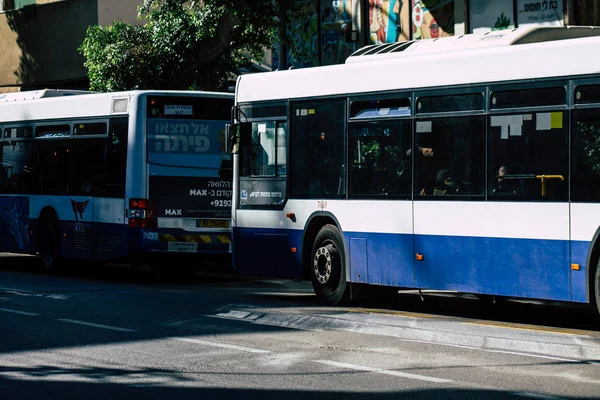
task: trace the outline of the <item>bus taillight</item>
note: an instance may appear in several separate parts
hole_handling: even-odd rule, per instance
[[[157,228],[157,220],[154,209],[150,201],[146,199],[129,199],[128,218],[128,226],[132,228],[139,228],[146,229]]]

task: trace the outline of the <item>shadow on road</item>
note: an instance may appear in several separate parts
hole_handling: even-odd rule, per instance
[[[395,391],[361,391],[323,390],[318,385],[305,389],[275,390],[255,388],[225,388],[191,387],[192,384],[201,385],[204,376],[214,374],[210,371],[198,370],[184,376],[175,371],[156,369],[142,369],[128,370],[104,368],[68,368],[46,367],[18,368],[0,367],[0,391],[4,400],[31,398],[43,398],[47,400],[62,400],[91,398],[160,400],[189,398],[200,399],[278,399],[303,399],[310,398],[314,400],[337,399],[412,399],[429,400],[452,399],[462,400],[529,399],[534,398],[531,393],[524,394],[502,391],[454,388]],[[322,373],[304,374],[314,376],[314,382],[321,382],[325,386],[330,386],[328,381],[339,374],[350,375],[364,372]],[[232,374],[231,378],[224,377],[234,382],[239,378],[247,381],[247,374]],[[565,396],[560,399],[571,399]],[[290,377],[298,375],[292,373]]]
[[[424,292],[421,296],[416,290],[399,291],[398,297],[371,298],[356,300],[350,306],[368,312],[403,312],[420,313],[469,320],[522,324],[580,330],[600,331],[600,317],[594,307],[570,303],[533,301],[525,299],[508,299],[500,298],[497,303],[468,294],[436,292]],[[100,266],[89,263],[83,269],[76,265],[67,270],[62,276],[70,278],[81,279],[89,282],[116,283],[162,288],[166,286],[171,289],[213,287],[217,286],[238,287],[243,291],[239,296],[253,302],[277,302],[280,307],[311,306],[320,306],[312,292],[310,282],[297,283],[293,281],[269,279],[253,276],[246,276],[233,273],[230,264],[213,262],[205,265],[199,264],[195,275],[162,275],[158,276],[143,266],[135,268],[130,265],[108,265]],[[25,256],[4,256],[0,255],[0,270],[44,277],[44,273],[39,269],[35,257]]]

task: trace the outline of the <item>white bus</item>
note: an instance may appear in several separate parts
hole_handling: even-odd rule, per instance
[[[137,91],[106,93],[67,91],[39,91],[0,95],[0,165],[0,252],[37,254],[47,270],[54,273],[68,259],[109,260],[156,260],[157,253],[217,254],[227,257],[230,253],[231,157],[224,149],[224,125],[230,120],[234,94],[184,91]]]
[[[367,286],[375,294],[409,288],[468,292],[485,296],[500,296],[588,303],[599,303],[600,267],[600,38],[598,29],[573,27],[516,29],[438,39],[368,46],[357,51],[342,65],[244,75],[237,80],[234,120],[227,135],[234,145],[233,253],[235,269],[243,273],[310,279],[319,300],[333,305],[353,295],[353,289]]]

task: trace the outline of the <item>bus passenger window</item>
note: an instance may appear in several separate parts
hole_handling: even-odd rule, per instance
[[[600,201],[600,109],[596,108],[594,109],[580,110],[574,111],[574,115],[572,139],[572,162],[571,177],[572,181],[571,192],[571,201]]]
[[[488,173],[488,197],[498,200],[510,198],[554,201],[567,199],[568,189],[568,164],[567,113],[562,111],[554,112],[531,112],[523,114],[490,116],[489,124]]]
[[[21,193],[27,193],[35,188],[32,171],[33,169],[32,151],[33,143],[28,140],[7,140],[2,142],[0,157],[0,162],[2,165],[2,174],[0,177],[0,193],[16,194]]]
[[[387,120],[354,122],[350,124],[349,147],[349,160],[350,164],[349,177],[349,193],[351,197],[356,198],[378,196],[404,196],[409,197],[411,192],[411,180],[410,165],[405,165],[410,147],[411,135],[411,124],[409,119],[402,120]]]
[[[415,181],[414,192],[415,196],[483,196],[484,180],[483,168],[484,164],[484,116],[449,116],[427,118],[416,120],[416,126],[415,145],[413,150],[415,169]]]
[[[128,138],[128,118],[114,118],[110,120],[109,129],[109,134],[104,148],[103,167],[106,178],[106,183],[105,190],[102,196],[107,197],[124,197],[125,193],[125,187],[127,160]]]
[[[318,198],[325,199],[344,198],[346,194],[345,171],[345,139],[344,130],[346,118],[345,113],[346,102],[341,99],[332,99],[297,103],[293,104],[291,112],[293,116],[291,129],[293,133],[290,137],[290,167],[290,195],[299,198]]]

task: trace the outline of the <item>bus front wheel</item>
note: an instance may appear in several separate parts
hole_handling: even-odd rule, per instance
[[[60,236],[57,219],[53,216],[45,213],[39,221],[38,225],[37,244],[38,256],[42,267],[45,272],[52,274],[56,274],[59,270],[61,255],[61,249]]]
[[[329,224],[322,227],[318,233],[313,244],[310,263],[310,274],[313,288],[318,299],[322,303],[329,305],[337,305],[347,298],[347,295],[349,286],[346,280],[346,264],[342,238],[339,229],[333,225]]]

